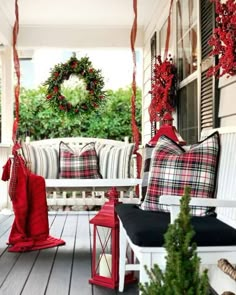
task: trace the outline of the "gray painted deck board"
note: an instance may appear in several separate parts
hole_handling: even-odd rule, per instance
[[[7,251],[7,242],[13,220],[15,215],[8,216],[0,215],[0,295],[69,295],[110,295],[115,294],[134,295],[138,295],[138,289],[136,284],[126,286],[124,294],[117,291],[89,284],[89,280],[91,277],[91,250],[93,234],[92,231],[93,227],[89,224],[89,220],[95,214],[90,212],[82,212],[66,213],[62,212],[54,213],[49,212],[50,235],[54,237],[60,237],[66,241],[65,246],[23,253],[11,253]]]
[[[37,295],[41,295],[45,294],[49,278],[49,275],[51,271],[53,264],[56,255],[57,249],[55,246],[54,248],[46,249],[42,251],[39,251],[39,254],[32,270],[30,274],[22,292],[22,295],[30,295],[32,294]],[[49,216],[49,225],[50,225],[54,222],[55,216]],[[34,283],[37,282],[37,284]],[[64,221],[63,224],[64,226]]]
[[[74,239],[76,231],[77,221],[77,216],[67,216],[65,225],[63,229],[62,236],[60,237],[66,241],[66,245],[62,247],[59,247],[57,252],[55,261],[50,275],[50,279],[47,290],[46,294],[51,294],[53,293],[59,295],[69,294],[72,263],[74,247]]]
[[[38,251],[31,251],[33,252],[22,253],[16,261],[16,262],[10,272],[0,289],[4,295],[6,294],[7,295],[20,294],[23,289],[25,283],[31,271],[38,254]]]
[[[0,215],[0,224],[5,220],[9,218],[9,215]]]
[[[6,250],[6,244],[8,240],[8,237],[10,232],[13,219],[12,217],[8,217],[8,219],[5,219],[4,222],[0,223],[0,257]]]
[[[76,240],[74,252],[73,270],[72,274],[70,295],[77,295],[79,291],[82,294],[92,294],[92,287],[88,281],[91,277],[91,262],[90,239],[90,234],[89,223],[88,221],[90,216],[86,215],[78,215],[78,224],[76,236]]]

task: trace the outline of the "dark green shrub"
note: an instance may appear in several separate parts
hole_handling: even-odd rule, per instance
[[[73,118],[59,112],[58,113],[51,109],[45,98],[45,87],[40,87],[37,89],[21,89],[20,102],[20,120],[19,133],[20,137],[25,138],[26,135],[30,135],[32,139],[38,139],[62,137],[69,137],[80,136],[104,138],[123,140],[124,136],[132,137],[131,122],[131,105],[130,101],[131,97],[131,88],[121,89],[115,91],[109,90],[103,104],[98,108],[88,113],[75,115]],[[140,129],[141,123],[141,91],[137,90],[137,108],[136,112],[137,122]]]

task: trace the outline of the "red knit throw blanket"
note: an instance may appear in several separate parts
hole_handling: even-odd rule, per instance
[[[21,156],[14,152],[14,159],[9,189],[9,194],[12,201],[15,217],[9,237],[9,252],[22,252],[35,250],[53,247],[63,245],[66,243],[62,240],[49,235],[48,214],[46,199],[46,194],[45,181],[43,177],[33,174],[27,169]],[[3,168],[2,180],[5,181],[9,180],[10,174],[11,160],[9,159]]]

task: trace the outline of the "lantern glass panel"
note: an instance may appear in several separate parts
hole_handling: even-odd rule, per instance
[[[112,229],[107,227],[100,226],[96,226],[96,244],[97,242],[96,249],[96,263],[95,261],[96,269],[96,274],[100,276],[103,276],[111,279],[112,275]]]

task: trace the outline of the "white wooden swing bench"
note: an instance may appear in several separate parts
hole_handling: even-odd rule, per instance
[[[76,206],[77,209],[79,206],[102,205],[107,201],[106,192],[115,187],[119,191],[120,199],[123,203],[129,202],[134,203],[138,203],[138,198],[135,193],[135,187],[141,183],[141,180],[137,178],[137,171],[136,156],[133,152],[134,145],[124,141],[111,140],[95,138],[76,137],[74,138],[61,138],[47,139],[22,143],[22,152],[24,157],[32,172],[44,177],[46,182],[47,198],[47,204],[53,208],[60,206]],[[72,158],[77,157],[81,148],[90,143],[94,143],[93,147],[96,151],[98,162],[99,172],[103,178],[94,179],[60,178],[60,160],[59,151],[60,141],[69,146],[73,151]]]
[[[190,205],[205,206],[216,207],[217,218],[211,216],[197,217],[193,217],[193,224],[195,228],[197,240],[199,240],[198,249],[199,256],[203,265],[217,265],[217,261],[222,258],[228,259],[232,264],[236,264],[236,155],[236,127],[218,128],[221,141],[221,149],[220,160],[217,183],[217,199],[192,198]],[[125,276],[125,272],[134,270],[139,271],[139,281],[142,283],[150,281],[144,268],[145,264],[149,270],[154,264],[158,264],[162,269],[165,269],[165,260],[166,252],[163,246],[163,234],[166,232],[169,222],[173,222],[179,212],[179,203],[180,197],[176,196],[161,196],[160,203],[170,205],[170,213],[147,211],[141,210],[138,206],[131,204],[121,204],[116,208],[120,222],[120,258],[119,273],[120,277],[119,284],[119,291],[122,292],[124,288]],[[136,260],[132,263],[126,264],[126,253],[128,245],[133,250]],[[202,133],[202,139],[211,134],[214,130],[209,130]]]

